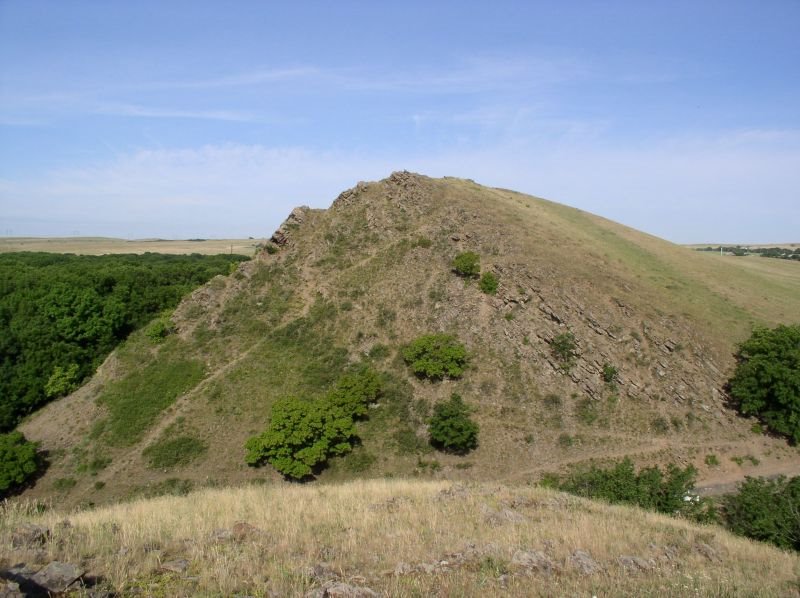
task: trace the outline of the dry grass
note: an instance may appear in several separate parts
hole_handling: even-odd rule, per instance
[[[1,562],[59,559],[84,564],[89,574],[103,579],[102,584],[126,595],[138,587],[153,595],[301,595],[331,579],[368,587],[387,596],[483,596],[501,593],[511,596],[596,595],[649,595],[760,596],[797,595],[800,557],[732,536],[719,528],[702,526],[628,508],[608,506],[534,487],[513,487],[483,484],[467,486],[403,480],[373,480],[334,485],[276,485],[230,489],[208,489],[183,498],[161,498],[66,515],[55,511],[31,517],[22,506],[9,507],[0,522]],[[43,552],[25,551],[9,552],[9,533],[18,523],[32,520],[54,530]],[[531,570],[512,562],[518,550],[540,550],[553,564],[553,572]],[[569,564],[575,550],[585,550],[603,569],[587,576]],[[216,530],[231,528],[241,520],[259,529],[239,540],[218,540]],[[647,571],[628,571],[617,560],[622,556],[638,556],[649,563]],[[160,571],[161,563],[182,558],[190,562],[184,575]]]
[[[260,241],[255,239],[210,239],[197,241],[153,239],[131,240],[100,237],[0,237],[0,253],[26,251],[37,252],[70,253],[84,255],[128,254],[157,253],[181,255],[196,253],[205,255],[228,254],[252,255]]]

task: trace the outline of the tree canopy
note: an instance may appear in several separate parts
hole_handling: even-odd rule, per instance
[[[78,386],[119,342],[163,310],[174,308],[183,296],[215,275],[229,273],[231,264],[248,259],[244,256],[163,255],[159,254],[88,256],[24,252],[0,254],[0,432],[11,430],[21,418],[53,398],[69,393]]]
[[[738,365],[729,383],[730,393],[742,414],[758,416],[772,431],[788,436],[796,443],[800,443],[800,325],[780,325],[773,329],[755,328],[750,338],[740,345],[737,355]]]

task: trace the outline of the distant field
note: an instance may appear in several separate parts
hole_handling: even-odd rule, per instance
[[[256,246],[262,239],[229,239],[183,240],[147,239],[132,240],[99,237],[0,237],[0,252],[32,251],[37,252],[68,253],[87,255],[159,253],[168,254],[190,254],[194,253],[209,255],[228,253],[247,255],[253,255]]]
[[[745,248],[769,248],[773,247],[790,249],[794,249],[800,247],[800,243],[775,243],[759,244],[737,243],[705,243],[703,244],[690,244],[684,246],[694,249],[702,249],[708,247],[718,247],[721,245],[724,247],[732,247],[739,246]]]

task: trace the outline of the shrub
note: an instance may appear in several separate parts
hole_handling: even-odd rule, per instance
[[[781,325],[773,329],[757,328],[748,340],[741,344],[737,354],[738,364],[729,384],[730,393],[741,412],[746,415],[756,415],[772,431],[788,436],[796,443],[800,443],[800,325],[788,326]]]
[[[577,345],[574,336],[571,332],[568,332],[557,335],[551,342],[551,349],[555,357],[561,362],[564,369],[568,369],[572,367],[576,354]]]
[[[614,366],[607,363],[603,365],[603,369],[602,376],[605,383],[609,384],[613,384],[615,381],[618,373],[618,369]]]
[[[56,366],[45,384],[44,390],[47,397],[52,398],[68,395],[78,387],[79,377],[79,365],[75,362],[66,367]]]
[[[454,271],[459,275],[466,278],[477,278],[480,273],[480,258],[478,254],[470,251],[458,254],[454,259],[452,265]]]
[[[454,392],[449,401],[437,404],[434,408],[434,413],[429,423],[429,431],[432,444],[439,449],[460,454],[465,453],[477,447],[478,443],[478,434],[479,428],[477,424],[469,418],[470,408],[464,404],[462,398]]]
[[[612,503],[630,504],[668,514],[682,514],[701,520],[713,519],[714,515],[709,503],[696,499],[692,491],[697,471],[690,465],[683,469],[671,464],[667,467],[666,473],[656,466],[642,469],[637,473],[631,460],[627,458],[606,469],[593,466],[587,470],[574,472],[564,479],[554,476],[548,478],[549,483],[558,489],[588,498],[599,499]]]
[[[441,334],[432,334],[420,337],[402,349],[403,358],[417,376],[434,380],[439,380],[446,377],[457,378],[462,375],[467,363],[467,350],[453,335]]]
[[[495,295],[497,291],[499,283],[498,278],[491,272],[485,272],[481,277],[479,281],[479,289],[483,292],[490,295]]]
[[[154,343],[159,343],[165,339],[168,336],[177,330],[171,320],[171,314],[168,312],[161,315],[147,326],[145,333],[150,340]]]
[[[720,462],[718,458],[715,454],[707,454],[705,458],[705,462],[707,466],[715,467],[720,465]]]
[[[724,497],[722,502],[724,523],[734,533],[758,540],[769,542],[785,549],[800,550],[800,477],[786,478],[782,476],[773,480],[747,477],[737,493]]]
[[[0,434],[0,497],[19,488],[35,474],[39,468],[39,460],[37,454],[37,445],[26,440],[22,433],[15,431],[5,434]]]
[[[358,439],[355,427],[355,419],[366,415],[368,404],[377,399],[381,392],[382,382],[378,374],[367,367],[357,373],[343,376],[322,399],[307,401],[291,398],[276,401],[272,407],[269,426],[261,435],[252,437],[244,444],[247,451],[245,459],[249,465],[256,466],[268,462],[287,478],[302,479],[312,475],[316,468],[323,466],[330,457],[348,454]]]

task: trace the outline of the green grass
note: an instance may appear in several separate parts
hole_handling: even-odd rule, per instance
[[[184,435],[171,438],[163,438],[146,448],[143,452],[143,456],[147,459],[150,468],[167,468],[189,464],[205,454],[208,448],[207,444],[202,440],[189,436]]]
[[[109,444],[117,446],[127,446],[139,441],[148,428],[158,419],[161,413],[175,401],[177,397],[194,387],[204,376],[204,366],[199,360],[170,358],[166,357],[157,359],[109,386],[98,400],[109,409],[109,417],[104,427],[105,439]]]

